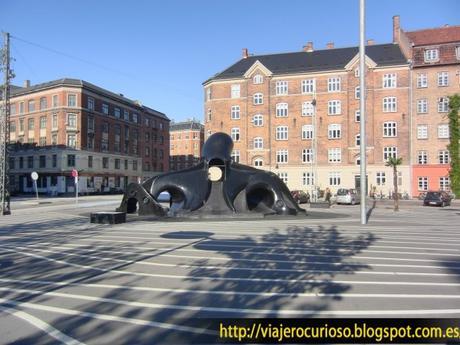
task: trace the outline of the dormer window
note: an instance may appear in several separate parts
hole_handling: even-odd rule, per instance
[[[428,49],[426,50],[425,51],[425,57],[424,55],[425,62],[435,62],[439,60],[439,50],[437,49]]]
[[[253,84],[262,84],[263,82],[263,76],[259,74],[258,74],[254,76],[253,79]]]

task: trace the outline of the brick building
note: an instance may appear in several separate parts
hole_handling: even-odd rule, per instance
[[[287,184],[289,188],[309,190],[316,186],[322,189],[329,187],[334,191],[340,188],[353,188],[359,186],[360,173],[359,162],[359,64],[357,47],[343,48],[334,48],[333,42],[327,45],[327,49],[315,50],[310,41],[301,52],[265,55],[249,55],[247,49],[243,49],[243,57],[233,65],[204,82],[205,102],[205,124],[206,136],[219,130],[231,135],[235,143],[233,154],[234,160],[277,173]],[[366,49],[366,77],[368,89],[366,95],[368,188],[376,186],[376,191],[387,195],[392,189],[392,170],[384,165],[389,156],[403,157],[403,163],[398,180],[401,192],[410,191],[409,141],[410,135],[410,70],[408,62],[398,44],[378,44],[368,41]]]
[[[193,119],[187,121],[170,124],[170,170],[181,170],[192,166],[198,162],[201,156],[201,152],[204,140],[204,126],[198,121]]]
[[[416,195],[427,190],[449,189],[449,177],[450,159],[447,147],[449,143],[448,108],[448,96],[460,92],[460,26],[451,26],[413,31],[405,31],[401,28],[399,16],[394,16],[393,21],[393,41],[399,44],[406,55],[412,62],[411,80],[412,100],[412,141],[412,194]]]
[[[39,174],[38,186],[41,193],[68,193],[74,191],[74,182],[70,175],[73,168],[80,171],[79,189],[83,192],[109,191],[114,189],[123,190],[126,185],[168,170],[169,160],[169,119],[164,114],[118,94],[109,91],[82,80],[67,78],[30,86],[28,80],[22,88],[14,88],[11,93],[11,142],[15,144],[10,160],[11,183],[13,192],[32,192],[32,184],[30,173],[36,170]]]

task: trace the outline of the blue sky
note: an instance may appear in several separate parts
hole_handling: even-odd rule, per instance
[[[30,79],[33,84],[66,77],[82,79],[134,99],[165,113],[172,119],[177,121],[192,117],[203,119],[203,97],[202,82],[238,60],[244,47],[254,54],[299,51],[307,41],[313,41],[315,49],[324,49],[327,42],[333,41],[336,47],[357,46],[359,30],[359,0],[326,0],[318,1],[296,0],[196,0],[130,1],[88,0],[43,0],[37,1],[3,0],[0,15],[0,30],[9,32],[15,37],[12,41],[13,68],[16,75],[14,83],[20,85],[26,79]],[[392,42],[392,15],[401,15],[401,24],[405,31],[460,23],[460,0],[419,0],[415,1],[387,0],[367,0],[366,37],[374,39],[378,43]],[[50,49],[67,55],[53,53]]]

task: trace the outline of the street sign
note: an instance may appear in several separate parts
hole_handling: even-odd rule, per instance
[[[31,177],[34,181],[38,180],[39,175],[38,174],[38,173],[34,171],[34,172],[31,173]]]
[[[74,169],[73,168],[71,173],[72,177],[78,177],[78,170]]]

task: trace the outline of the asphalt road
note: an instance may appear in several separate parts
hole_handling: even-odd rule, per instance
[[[34,205],[30,200],[18,200],[13,203],[13,215],[0,218],[0,344],[187,344],[199,342],[203,333],[199,318],[277,317],[460,317],[460,240],[459,236],[460,204],[444,208],[426,208],[414,203],[403,204],[400,212],[394,214],[389,203],[377,203],[366,226],[359,225],[359,206],[338,206],[325,210],[314,210],[305,218],[274,219],[251,221],[215,221],[154,222],[142,220],[115,226],[90,224],[86,215],[93,210],[112,209],[117,206],[120,196],[98,198],[82,198],[77,206],[70,200],[49,200],[49,204]]]

